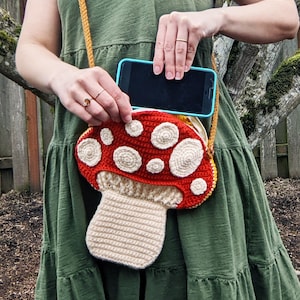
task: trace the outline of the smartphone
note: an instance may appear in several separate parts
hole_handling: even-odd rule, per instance
[[[116,81],[122,91],[129,95],[133,109],[142,108],[147,108],[156,109],[173,114],[179,114],[191,116],[196,116],[202,118],[207,118],[213,115],[216,93],[217,76],[215,71],[209,68],[193,67],[185,74],[183,80],[167,80],[164,73],[156,76],[153,72],[153,62],[151,61],[124,58],[119,62],[116,77]]]

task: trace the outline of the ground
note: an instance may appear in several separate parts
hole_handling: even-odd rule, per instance
[[[0,300],[20,299],[29,300],[33,299],[33,294],[38,268],[42,226],[42,201],[41,194],[37,193],[18,193],[13,191],[0,196]],[[300,221],[299,215],[300,209],[300,179],[295,180],[278,178],[273,180],[265,182],[266,189],[271,209],[281,233],[282,238],[296,270],[300,270],[300,233],[299,235]]]

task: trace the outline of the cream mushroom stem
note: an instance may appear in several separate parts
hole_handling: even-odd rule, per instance
[[[157,190],[153,192],[153,186],[136,182],[110,172],[100,172],[97,177],[97,181],[102,190],[102,198],[95,214],[89,225],[87,232],[86,242],[90,252],[96,257],[105,260],[117,262],[136,268],[144,268],[154,262],[161,251],[163,245],[165,234],[166,214],[168,208],[177,206],[177,202],[182,200],[182,196],[178,189],[173,187],[157,187]],[[164,197],[169,199],[166,201],[161,201]],[[132,185],[128,182],[132,181]]]

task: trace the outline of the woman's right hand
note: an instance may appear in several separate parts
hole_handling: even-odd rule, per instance
[[[131,122],[131,107],[129,97],[124,93],[120,89],[108,73],[103,69],[99,67],[96,67],[84,69],[79,69],[72,66],[66,65],[66,69],[55,76],[50,83],[52,91],[59,97],[62,104],[71,112],[79,117],[91,126],[96,126],[111,119],[116,122],[122,121],[126,123]]]
[[[62,104],[71,112],[79,117],[88,124],[96,126],[110,119],[116,122],[127,122],[131,121],[131,107],[128,96],[122,92],[113,79],[105,70],[99,67],[80,69],[65,62],[60,59],[61,47],[61,23],[57,0],[39,1],[41,0],[27,0],[26,5],[26,10],[16,52],[16,66],[21,76],[32,86],[46,93],[54,93],[59,97]]]

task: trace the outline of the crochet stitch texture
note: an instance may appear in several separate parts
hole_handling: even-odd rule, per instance
[[[216,168],[212,157],[208,154],[206,144],[193,128],[174,116],[154,110],[147,110],[133,112],[133,121],[128,124],[107,122],[98,127],[89,128],[78,140],[75,153],[80,172],[94,188],[102,192],[102,200],[88,227],[86,241],[91,254],[99,258],[120,263],[135,268],[144,268],[153,262],[160,253],[163,243],[165,232],[166,213],[169,208],[178,209],[193,208],[204,202],[211,194],[215,187],[217,178]]]

